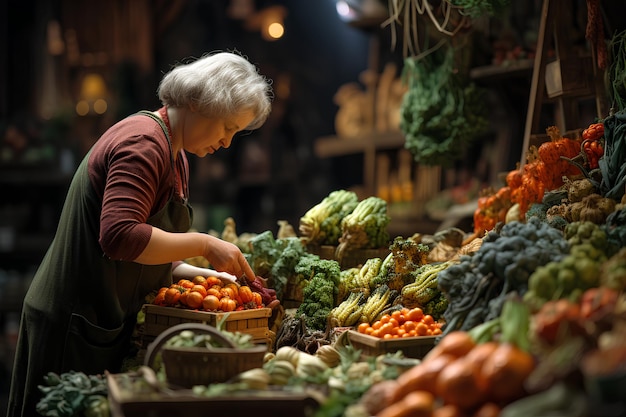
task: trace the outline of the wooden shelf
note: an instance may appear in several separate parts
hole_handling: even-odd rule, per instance
[[[405,140],[402,132],[390,132],[386,133],[372,133],[352,138],[346,138],[335,136],[328,136],[319,138],[315,141],[314,148],[316,155],[321,158],[341,156],[362,153],[372,150],[397,149],[404,146]]]
[[[508,79],[511,77],[522,75],[526,75],[530,76],[532,74],[533,66],[533,60],[529,59],[520,59],[522,60],[514,61],[505,65],[491,65],[472,68],[470,71],[470,78],[475,80],[484,79],[493,79],[504,78]]]
[[[390,150],[404,148],[405,139],[401,132],[391,132],[383,133],[371,132],[373,133],[363,135],[353,138],[345,138],[334,136],[330,136],[318,138],[314,144],[314,150],[316,155],[321,158],[326,158],[357,154],[363,154],[364,159],[363,168],[363,184],[365,191],[368,195],[375,195],[376,152],[383,150]]]

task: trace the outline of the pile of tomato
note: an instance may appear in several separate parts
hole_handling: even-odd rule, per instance
[[[161,287],[152,303],[160,306],[181,307],[196,310],[230,312],[264,307],[261,294],[253,290],[248,286],[235,283],[224,283],[218,278],[197,276],[192,279],[182,279],[168,287]]]
[[[371,324],[366,322],[361,323],[356,327],[359,333],[365,334],[385,339],[391,339],[422,336],[432,336],[441,334],[442,323],[436,322],[431,315],[424,314],[422,308],[416,307],[414,308],[403,308],[384,315]]]

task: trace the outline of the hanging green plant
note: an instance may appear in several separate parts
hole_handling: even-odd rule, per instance
[[[412,154],[416,162],[425,165],[449,166],[464,156],[466,149],[476,138],[485,133],[488,127],[486,99],[486,92],[474,84],[465,80],[455,67],[453,47],[449,47],[436,50],[420,58],[406,58],[402,76],[409,87],[401,106],[401,129],[405,136],[405,146]]]

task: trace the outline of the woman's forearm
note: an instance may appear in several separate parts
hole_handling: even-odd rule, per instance
[[[195,232],[183,233],[170,233],[153,227],[150,239],[146,247],[134,261],[140,263],[148,265],[164,264],[199,256],[204,256],[217,271],[226,272],[238,278],[245,276],[254,280],[256,276],[240,249],[236,245],[208,234]]]
[[[204,236],[199,233],[173,233],[164,231],[158,228],[153,227],[150,239],[144,250],[134,261],[143,264],[149,265],[164,264],[189,258],[196,256],[203,256],[206,252],[206,248],[209,235]]]

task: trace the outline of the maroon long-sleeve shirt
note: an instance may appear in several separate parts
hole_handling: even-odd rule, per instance
[[[144,250],[151,236],[151,226],[146,224],[146,220],[161,209],[174,193],[174,198],[187,198],[186,191],[189,178],[189,168],[185,151],[180,152],[174,163],[176,171],[173,176],[172,170],[171,147],[160,125],[154,120],[144,115],[133,115],[122,120],[107,130],[95,144],[89,159],[89,175],[91,183],[102,202],[99,241],[104,253],[112,259],[132,261]],[[167,121],[165,108],[160,108],[159,113]]]

